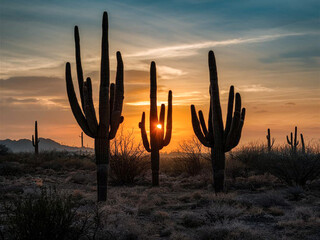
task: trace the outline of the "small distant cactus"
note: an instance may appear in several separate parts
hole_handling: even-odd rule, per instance
[[[290,136],[290,140],[287,134],[287,137],[286,135],[287,142],[290,146],[291,149],[293,153],[296,153],[297,151],[297,146],[298,146],[300,142],[298,141],[297,130],[297,126],[295,126],[294,138],[293,139],[293,134],[291,131]],[[301,140],[301,149],[302,153],[305,153],[305,146],[303,134],[302,133],[300,134]]]
[[[40,139],[38,137],[38,132],[37,121],[35,121],[35,133],[36,134],[32,135],[32,145],[33,145],[35,150],[35,154],[38,155],[39,151],[39,145]]]
[[[205,146],[211,148],[211,157],[215,192],[219,192],[224,191],[225,167],[225,153],[237,146],[240,140],[245,117],[245,108],[241,108],[241,97],[239,93],[236,92],[234,113],[233,114],[234,96],[234,87],[230,86],[226,124],[225,129],[224,129],[221,109],[219,93],[217,70],[215,58],[213,51],[209,51],[209,55],[210,85],[209,89],[210,95],[210,107],[208,123],[208,128],[206,126],[202,111],[199,111],[199,119],[197,116],[195,106],[191,104],[191,112],[193,129],[195,134],[201,143]]]
[[[271,152],[271,150],[274,144],[275,140],[273,137],[271,140],[271,133],[269,128],[268,127],[266,138],[267,138],[268,146],[268,152]]]
[[[124,119],[122,115],[121,117],[124,96],[123,73],[123,64],[120,52],[117,52],[117,63],[116,84],[109,84],[110,80],[109,55],[108,42],[108,16],[106,11],[103,15],[102,32],[102,44],[101,61],[100,84],[99,111],[99,124],[97,120],[92,97],[92,86],[90,77],[84,82],[80,53],[80,44],[78,27],[76,25],[74,31],[76,55],[76,60],[78,80],[82,109],[80,107],[75,93],[71,75],[71,69],[69,61],[66,65],[66,83],[69,102],[75,118],[85,134],[95,139],[95,155],[97,167],[97,187],[98,201],[106,201],[107,195],[107,187],[108,171],[110,155],[110,140],[114,138],[120,125]]]
[[[162,103],[160,113],[159,119],[157,112],[157,93],[156,70],[156,63],[152,61],[150,71],[150,145],[149,143],[146,131],[145,122],[145,112],[142,113],[141,123],[140,121],[139,126],[141,130],[142,141],[146,151],[151,152],[152,183],[153,186],[159,186],[159,150],[166,146],[170,143],[172,131],[172,91],[170,90],[168,94],[168,108],[166,130],[166,134],[164,134],[165,118],[165,105]]]
[[[81,148],[83,149],[84,148],[83,141],[83,133],[82,131],[80,136],[81,142]]]

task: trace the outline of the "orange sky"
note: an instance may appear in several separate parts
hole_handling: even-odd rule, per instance
[[[255,141],[265,141],[266,129],[271,127],[272,137],[276,137],[276,144],[283,144],[286,136],[298,125],[298,131],[304,133],[306,142],[319,142],[320,130],[320,64],[319,30],[316,23],[317,16],[312,6],[301,6],[295,1],[290,9],[279,2],[276,9],[266,3],[261,5],[251,3],[249,16],[247,6],[216,4],[189,2],[179,11],[166,5],[148,4],[140,2],[135,7],[130,3],[120,4],[115,1],[110,1],[107,10],[109,10],[111,79],[114,83],[115,54],[118,49],[122,52],[125,70],[124,128],[129,131],[133,129],[136,141],[141,141],[138,125],[142,114],[145,110],[148,124],[149,110],[149,66],[152,59],[157,63],[158,83],[158,104],[167,103],[168,90],[173,90],[173,132],[171,144],[162,151],[170,151],[176,149],[181,141],[193,137],[191,121],[190,105],[195,104],[197,110],[202,109],[207,117],[209,100],[209,87],[207,53],[212,48],[215,52],[218,68],[220,91],[224,121],[228,91],[230,84],[235,85],[235,90],[241,93],[243,106],[248,109],[240,145]],[[50,138],[64,144],[75,146],[80,146],[80,130],[70,110],[65,89],[64,68],[65,62],[70,61],[72,65],[74,83],[77,90],[74,53],[73,28],[75,24],[79,25],[84,76],[92,78],[94,91],[93,95],[97,110],[100,57],[101,23],[103,3],[94,3],[84,10],[88,5],[81,3],[72,10],[66,6],[44,1],[35,6],[28,3],[23,8],[9,1],[4,1],[0,22],[1,37],[0,54],[0,139],[10,139],[30,138],[33,133],[34,121],[38,119],[39,137]],[[85,136],[84,144],[93,147],[93,140]],[[246,23],[240,24],[244,16],[248,17]],[[167,6],[166,12],[158,12]]]

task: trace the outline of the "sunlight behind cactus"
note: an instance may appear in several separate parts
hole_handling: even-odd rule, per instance
[[[145,147],[146,151],[151,152],[152,183],[153,186],[159,186],[159,151],[170,143],[172,131],[172,93],[171,89],[168,93],[168,108],[167,117],[166,132],[164,135],[165,110],[165,106],[163,103],[161,106],[159,119],[157,112],[157,93],[156,70],[156,63],[152,61],[150,69],[150,145],[149,143],[146,131],[145,124],[145,112],[143,112],[141,122],[139,123],[139,127],[141,130],[141,135],[144,147]]]

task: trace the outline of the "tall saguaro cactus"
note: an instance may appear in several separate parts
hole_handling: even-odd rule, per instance
[[[271,133],[269,128],[268,127],[266,138],[267,138],[268,148],[268,152],[271,152],[271,148],[273,147],[275,140],[273,137],[271,140]]]
[[[240,140],[245,116],[245,108],[241,108],[241,97],[239,93],[236,93],[235,98],[235,103],[234,112],[233,114],[234,96],[234,87],[230,86],[226,123],[226,125],[224,129],[223,122],[220,102],[217,70],[215,58],[213,51],[210,50],[208,59],[210,76],[210,85],[209,89],[210,95],[210,108],[208,120],[208,128],[206,126],[202,111],[200,110],[197,117],[195,106],[191,104],[191,113],[193,129],[195,134],[201,143],[205,146],[211,148],[211,158],[213,171],[214,187],[216,192],[224,191],[225,167],[225,153],[237,146]]]
[[[38,155],[39,151],[39,145],[40,139],[38,137],[38,130],[37,121],[35,121],[35,133],[36,134],[32,135],[32,145],[34,146],[35,150],[35,154]]]
[[[80,43],[78,27],[76,25],[74,30],[75,40],[75,49],[77,72],[82,109],[79,104],[74,89],[71,74],[70,63],[66,63],[66,83],[69,102],[75,118],[85,134],[95,139],[95,155],[97,167],[97,187],[98,201],[106,201],[107,193],[107,186],[108,170],[110,154],[110,140],[114,138],[118,129],[124,118],[121,116],[124,96],[123,75],[123,64],[120,52],[117,52],[117,63],[116,84],[110,84],[109,54],[108,43],[108,16],[106,11],[103,15],[102,32],[102,44],[101,61],[100,84],[99,109],[99,124],[97,120],[92,97],[92,88],[91,79],[87,78],[84,82],[80,53]]]
[[[167,117],[166,132],[164,135],[165,115],[165,106],[163,103],[161,106],[159,119],[157,112],[157,91],[156,68],[156,63],[152,61],[150,71],[150,145],[149,143],[146,131],[145,122],[145,112],[142,113],[142,118],[139,124],[139,128],[141,129],[141,133],[143,144],[147,152],[151,152],[152,183],[153,186],[159,186],[159,151],[170,143],[172,131],[172,93],[171,89],[168,93],[168,108]]]
[[[299,146],[299,141],[297,139],[297,126],[295,126],[294,138],[293,139],[293,134],[291,131],[290,137],[290,141],[288,135],[286,136],[287,142],[290,146],[292,151],[295,153],[296,153],[297,149],[298,144]]]

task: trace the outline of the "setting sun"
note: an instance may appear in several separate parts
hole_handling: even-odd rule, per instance
[[[160,129],[162,129],[162,125],[161,124],[157,124],[157,128]]]

